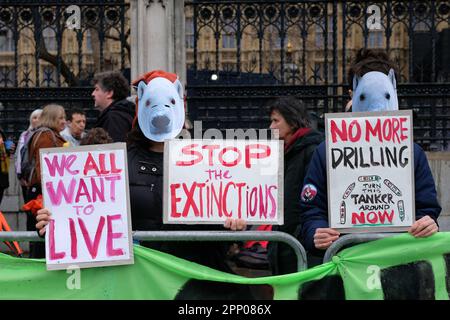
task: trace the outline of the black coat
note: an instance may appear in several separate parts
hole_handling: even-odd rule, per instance
[[[314,130],[297,139],[289,149],[285,152],[284,161],[284,225],[278,226],[274,225],[272,230],[285,232],[297,238],[300,231],[300,197],[304,179],[313,154],[316,148],[324,139],[322,134]],[[289,246],[276,242],[269,242],[269,257],[274,274],[283,274],[297,271],[296,256]]]
[[[177,225],[163,224],[163,153],[157,153],[143,149],[134,145],[130,145],[127,154],[132,224],[132,229],[141,231],[196,230],[224,230],[223,226],[199,225]],[[142,242],[144,246],[168,253],[187,260],[192,261],[225,272],[232,273],[232,271],[226,263],[226,254],[230,243],[222,242]]]
[[[94,127],[99,127],[104,129],[110,135],[114,142],[125,142],[127,133],[131,130],[133,121],[135,114],[135,105],[131,102],[126,99],[115,101],[109,106],[101,112]]]
[[[0,189],[7,189],[9,186],[9,176],[8,174],[4,174],[0,172]],[[1,129],[0,130],[0,134],[3,139],[4,143],[6,141],[6,137]],[[7,154],[9,158],[9,153],[7,150]],[[10,166],[12,163],[12,161],[10,161]]]

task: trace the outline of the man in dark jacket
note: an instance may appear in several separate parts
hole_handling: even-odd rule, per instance
[[[95,101],[95,105],[101,112],[94,127],[104,128],[115,142],[125,142],[127,134],[131,130],[133,121],[135,114],[135,105],[126,99],[129,92],[129,83],[121,73],[113,71],[115,72],[104,72],[95,75],[94,80],[95,88],[92,94]]]

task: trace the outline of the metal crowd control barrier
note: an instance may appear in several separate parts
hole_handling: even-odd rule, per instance
[[[358,244],[372,241],[392,236],[396,235],[396,233],[371,233],[367,234],[347,234],[341,237],[332,244],[327,250],[324,256],[323,263],[326,263],[332,260],[333,256],[334,256],[345,246],[351,244]]]
[[[292,236],[286,233],[277,231],[263,232],[265,231],[133,231],[133,239],[141,241],[239,241],[260,240],[275,241],[282,242],[290,246],[295,252],[297,259],[297,265],[298,271],[304,271],[307,267],[307,260],[305,250],[298,240]],[[44,239],[38,237],[36,232],[30,231],[18,231],[14,232],[0,232],[0,241],[44,241]]]

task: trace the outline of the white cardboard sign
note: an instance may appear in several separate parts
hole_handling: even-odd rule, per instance
[[[326,114],[326,129],[328,189],[329,226],[343,232],[354,233],[358,232],[403,231],[407,230],[415,220],[414,189],[414,159],[412,121],[412,111],[389,112],[348,113]]]
[[[53,270],[64,269],[70,266],[77,266],[81,268],[116,265],[130,264],[134,263],[132,247],[131,224],[127,167],[126,147],[124,143],[72,147],[66,148],[48,148],[40,150],[41,175],[44,206],[49,209],[52,214],[52,219],[47,226],[46,239],[46,254],[47,270]]]
[[[283,224],[283,146],[281,141],[253,140],[171,140],[165,142],[164,163],[164,223],[181,224],[222,224],[228,217],[245,219],[248,224]]]

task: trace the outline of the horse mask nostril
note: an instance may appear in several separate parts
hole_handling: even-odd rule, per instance
[[[157,128],[161,128],[168,127],[166,126],[170,123],[170,119],[166,116],[165,115],[163,116],[156,116],[150,121],[152,121],[152,125]]]
[[[365,100],[365,95],[363,94],[360,95],[360,100],[363,101]]]
[[[385,96],[387,100],[390,100],[390,96],[391,97],[389,93],[386,93]]]

